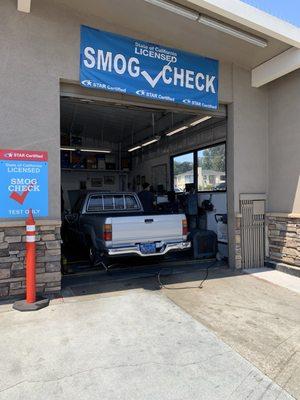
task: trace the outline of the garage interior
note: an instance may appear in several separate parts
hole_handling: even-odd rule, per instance
[[[165,103],[143,102],[137,103],[92,97],[62,94],[60,102],[61,118],[61,176],[62,202],[62,220],[72,211],[80,193],[87,191],[116,192],[140,192],[145,181],[150,184],[156,200],[156,213],[169,212],[169,195],[173,192],[181,212],[185,212],[185,202],[186,192],[192,184],[198,191],[198,207],[197,230],[213,232],[213,241],[207,239],[193,245],[200,248],[183,252],[167,254],[163,259],[152,257],[137,257],[118,260],[118,266],[139,266],[183,260],[216,258],[226,260],[228,256],[227,234],[226,153],[226,134],[227,128],[226,107],[222,106],[215,112],[202,110],[192,107],[175,108]],[[96,269],[89,264],[86,252],[82,249],[75,251],[76,246],[66,250],[63,244],[63,273],[87,273]]]

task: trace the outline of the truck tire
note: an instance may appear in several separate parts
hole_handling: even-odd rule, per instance
[[[96,248],[90,243],[88,246],[88,253],[89,261],[91,265],[92,266],[96,266],[98,263],[98,252]]]
[[[107,262],[106,257],[101,254],[99,250],[95,248],[95,246],[91,243],[89,243],[88,248],[88,254],[90,265],[93,267],[98,267],[101,269],[105,269],[106,263]]]

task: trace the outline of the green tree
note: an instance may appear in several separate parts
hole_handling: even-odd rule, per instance
[[[221,171],[221,172],[225,171],[225,145],[218,145],[220,146],[215,146],[201,151],[201,156],[198,157],[198,165],[202,167],[202,170],[208,170]]]
[[[179,175],[177,174],[185,173],[185,172],[193,170],[193,163],[188,161],[182,162],[174,161],[174,175]]]

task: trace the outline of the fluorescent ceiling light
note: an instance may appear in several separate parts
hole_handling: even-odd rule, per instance
[[[171,136],[174,135],[174,134],[179,132],[189,127],[187,126],[183,126],[181,127],[171,131],[166,134],[167,136]]]
[[[159,141],[160,138],[158,137],[159,138],[154,138],[142,144],[142,147],[147,146],[158,141]]]
[[[131,152],[141,148],[140,144],[139,146],[136,146],[132,148],[128,149],[128,152]]]
[[[203,117],[190,123],[190,126],[195,126],[203,122],[212,118],[212,116],[207,116]]]
[[[144,0],[149,3],[167,10],[180,15],[189,19],[195,21],[199,18],[199,13],[196,12],[182,6],[180,6],[165,0]]]
[[[76,148],[68,147],[60,147],[60,150],[65,151],[76,151]]]
[[[67,151],[73,151],[71,152],[77,151],[86,152],[103,153],[111,153],[111,150],[93,149],[80,148],[68,147],[60,147],[60,150]]]
[[[268,43],[267,41],[263,39],[229,25],[214,19],[204,15],[200,15],[198,21],[203,24],[207,26],[211,27],[228,34],[248,42],[255,45],[263,48],[267,47]]]
[[[94,149],[87,149],[79,148],[81,149],[77,149],[83,152],[87,152],[102,153],[111,153],[111,150]]]

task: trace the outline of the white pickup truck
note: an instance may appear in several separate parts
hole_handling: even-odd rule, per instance
[[[88,250],[91,265],[98,265],[105,261],[107,257],[134,255],[145,257],[163,255],[171,251],[179,251],[189,249],[192,245],[187,239],[188,234],[186,216],[181,214],[144,213],[141,202],[135,193],[119,192],[89,192],[81,195],[70,213],[65,216],[64,227],[64,235],[67,241],[73,245],[84,245]]]

